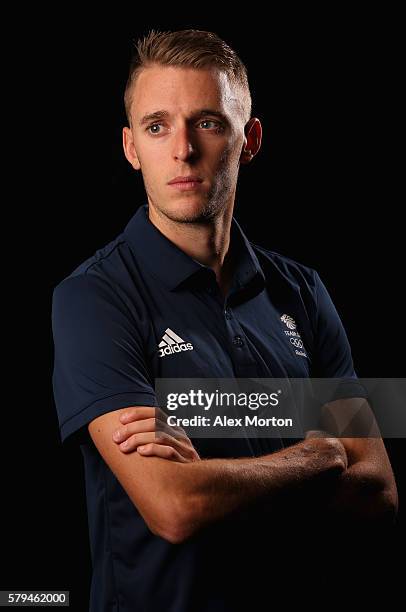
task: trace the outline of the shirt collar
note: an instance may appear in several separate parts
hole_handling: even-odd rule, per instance
[[[136,255],[141,259],[144,266],[149,272],[157,278],[171,291],[176,290],[181,284],[186,283],[191,277],[196,278],[200,276],[216,278],[213,270],[197,261],[184,252],[159,231],[157,227],[149,220],[147,203],[139,208],[130,220],[124,230],[125,238]],[[254,281],[265,286],[265,277],[258,260],[248,240],[234,216],[233,215],[230,231],[230,241],[236,250],[237,261],[233,284],[236,289],[246,287]]]

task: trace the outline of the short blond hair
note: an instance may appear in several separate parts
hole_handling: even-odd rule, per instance
[[[241,93],[240,104],[245,124],[251,117],[251,96],[249,87],[246,67],[233,49],[214,33],[200,30],[188,29],[186,30],[161,32],[152,30],[143,38],[134,43],[134,48],[124,95],[124,102],[127,119],[130,125],[133,88],[138,75],[144,69],[153,65],[186,67],[200,69],[216,67],[228,76],[231,83],[238,86]]]

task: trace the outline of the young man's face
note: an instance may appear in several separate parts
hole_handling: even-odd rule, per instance
[[[124,146],[127,158],[135,169],[141,169],[149,204],[160,213],[177,222],[195,222],[212,218],[220,213],[234,201],[241,151],[244,144],[244,119],[239,101],[240,93],[238,88],[232,86],[225,74],[215,69],[198,70],[189,68],[154,66],[143,70],[138,76],[134,87],[131,111],[131,128],[124,128]],[[169,184],[175,177],[186,177],[192,175],[199,177],[199,181],[187,184]]]

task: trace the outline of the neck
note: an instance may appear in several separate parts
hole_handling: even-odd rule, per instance
[[[150,221],[172,242],[185,253],[200,263],[213,269],[216,275],[217,281],[223,293],[227,293],[233,274],[233,267],[230,243],[230,234],[232,219],[232,206],[228,208],[219,216],[207,223],[188,223],[173,221],[149,204],[148,208]]]

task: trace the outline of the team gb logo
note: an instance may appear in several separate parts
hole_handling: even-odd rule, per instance
[[[292,330],[296,329],[296,324],[294,319],[290,316],[286,314],[283,314],[280,318],[283,323],[285,323],[288,328]]]

